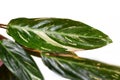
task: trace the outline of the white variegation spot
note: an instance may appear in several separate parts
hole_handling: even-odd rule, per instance
[[[39,23],[32,27],[34,28],[38,28],[38,26],[41,26],[45,24],[46,24],[51,22],[48,20],[44,20],[46,21],[43,21]]]
[[[24,40],[24,41],[28,43],[28,39],[27,41],[19,32],[17,32],[20,38]]]

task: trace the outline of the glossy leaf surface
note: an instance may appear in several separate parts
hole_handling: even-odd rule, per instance
[[[42,57],[42,59],[46,66],[50,67],[48,68],[62,76],[71,80],[120,80],[120,67],[118,67],[111,65],[96,61],[84,58],[80,58],[76,56],[62,56],[64,55],[60,56],[55,56],[48,54],[43,54]]]
[[[23,48],[16,43],[13,42],[9,40],[2,40],[0,43],[0,57],[2,61],[3,61],[5,65],[14,75],[18,77],[19,80],[44,80],[37,66],[30,55],[27,54],[23,49]]]
[[[107,35],[100,31],[85,24],[81,22],[68,19],[52,18],[34,18],[30,19],[26,18],[16,18],[18,19],[14,19],[9,22],[7,30],[7,33],[11,36],[20,44],[25,46],[26,47],[39,50],[51,52],[58,52],[73,51],[87,49],[92,49],[101,47],[106,45],[112,42],[110,38]]]

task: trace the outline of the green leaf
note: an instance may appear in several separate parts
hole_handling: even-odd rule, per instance
[[[18,80],[18,78],[9,71],[5,65],[4,65],[2,60],[0,58],[0,80]],[[0,34],[0,40],[7,39],[5,37]],[[0,56],[1,56],[1,55],[0,54]]]
[[[9,22],[7,30],[7,33],[11,36],[20,44],[25,46],[26,47],[39,50],[50,52],[59,52],[57,53],[68,51],[72,51],[88,49],[93,49],[101,47],[106,45],[112,42],[110,38],[105,34],[104,33],[81,22],[68,19],[52,18],[34,18],[30,19],[26,18],[16,18],[18,19],[14,19]]]
[[[15,76],[9,71],[5,65],[1,65],[3,66],[0,66],[0,80],[18,80],[16,76]]]
[[[44,80],[41,73],[40,72],[37,66],[30,55],[27,54],[23,49],[23,48],[16,43],[13,42],[9,40],[2,40],[0,43],[0,57],[2,61],[3,61],[5,65],[14,75],[18,77],[19,80]]]
[[[120,80],[120,67],[118,67],[111,65],[100,62],[93,60],[84,58],[80,58],[76,56],[70,55],[72,56],[68,55],[70,56],[62,55],[56,56],[52,54],[53,55],[46,53],[48,54],[42,54],[42,59],[46,66],[50,68],[48,69],[50,69],[55,72],[62,76],[71,80]]]

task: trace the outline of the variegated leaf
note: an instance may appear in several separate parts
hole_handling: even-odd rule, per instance
[[[52,18],[34,18],[30,19],[26,18],[16,18],[18,19],[14,19],[9,22],[7,30],[7,33],[11,36],[20,44],[25,46],[26,47],[38,50],[46,51],[51,52],[59,52],[72,51],[88,49],[92,49],[101,47],[106,45],[112,42],[110,38],[107,35],[100,31],[96,29],[81,22],[68,19]]]
[[[120,67],[111,65],[110,64],[106,64],[98,61],[93,60],[80,57],[79,57],[72,55],[68,55],[62,54],[61,56],[61,54],[56,56],[55,54],[53,55],[52,53],[52,55],[48,53],[47,54],[43,53],[45,54],[42,54],[42,59],[45,64],[48,68],[62,76],[71,80],[119,80],[120,78]]]
[[[42,75],[34,61],[31,56],[26,53],[21,46],[20,46],[16,43],[12,41],[8,40],[3,39],[5,40],[0,41],[0,57],[3,62],[8,69],[20,80],[44,80]]]

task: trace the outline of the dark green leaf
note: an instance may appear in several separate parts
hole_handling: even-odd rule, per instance
[[[17,76],[19,80],[44,80],[37,66],[33,60],[30,56],[30,55],[27,54],[23,49],[23,48],[16,43],[13,42],[9,40],[2,40],[0,43],[0,57],[2,61],[3,61],[5,65],[13,74]]]
[[[68,19],[50,18],[35,18],[31,19],[23,18],[16,18],[18,19],[14,19],[9,22],[7,30],[7,33],[11,36],[20,44],[25,46],[26,47],[34,49],[46,51],[51,52],[60,52],[71,51],[87,49],[92,49],[101,47],[106,45],[112,42],[111,40],[107,35],[100,31],[85,24],[80,22]]]
[[[3,62],[0,58],[0,80],[18,80],[17,77],[14,76],[7,68],[3,63]],[[5,37],[0,34],[0,40],[7,39]],[[0,56],[1,56],[1,55],[0,54]]]
[[[46,66],[50,67],[48,68],[50,69],[57,73],[66,78],[69,78],[71,80],[120,80],[120,67],[118,67],[111,65],[96,61],[84,58],[80,58],[76,56],[70,55],[72,56],[68,55],[70,56],[62,55],[56,56],[52,54],[53,55],[46,53],[48,54],[42,54],[42,59]]]
[[[17,77],[16,77],[9,71],[5,65],[1,65],[3,66],[0,66],[0,80],[18,80]]]

